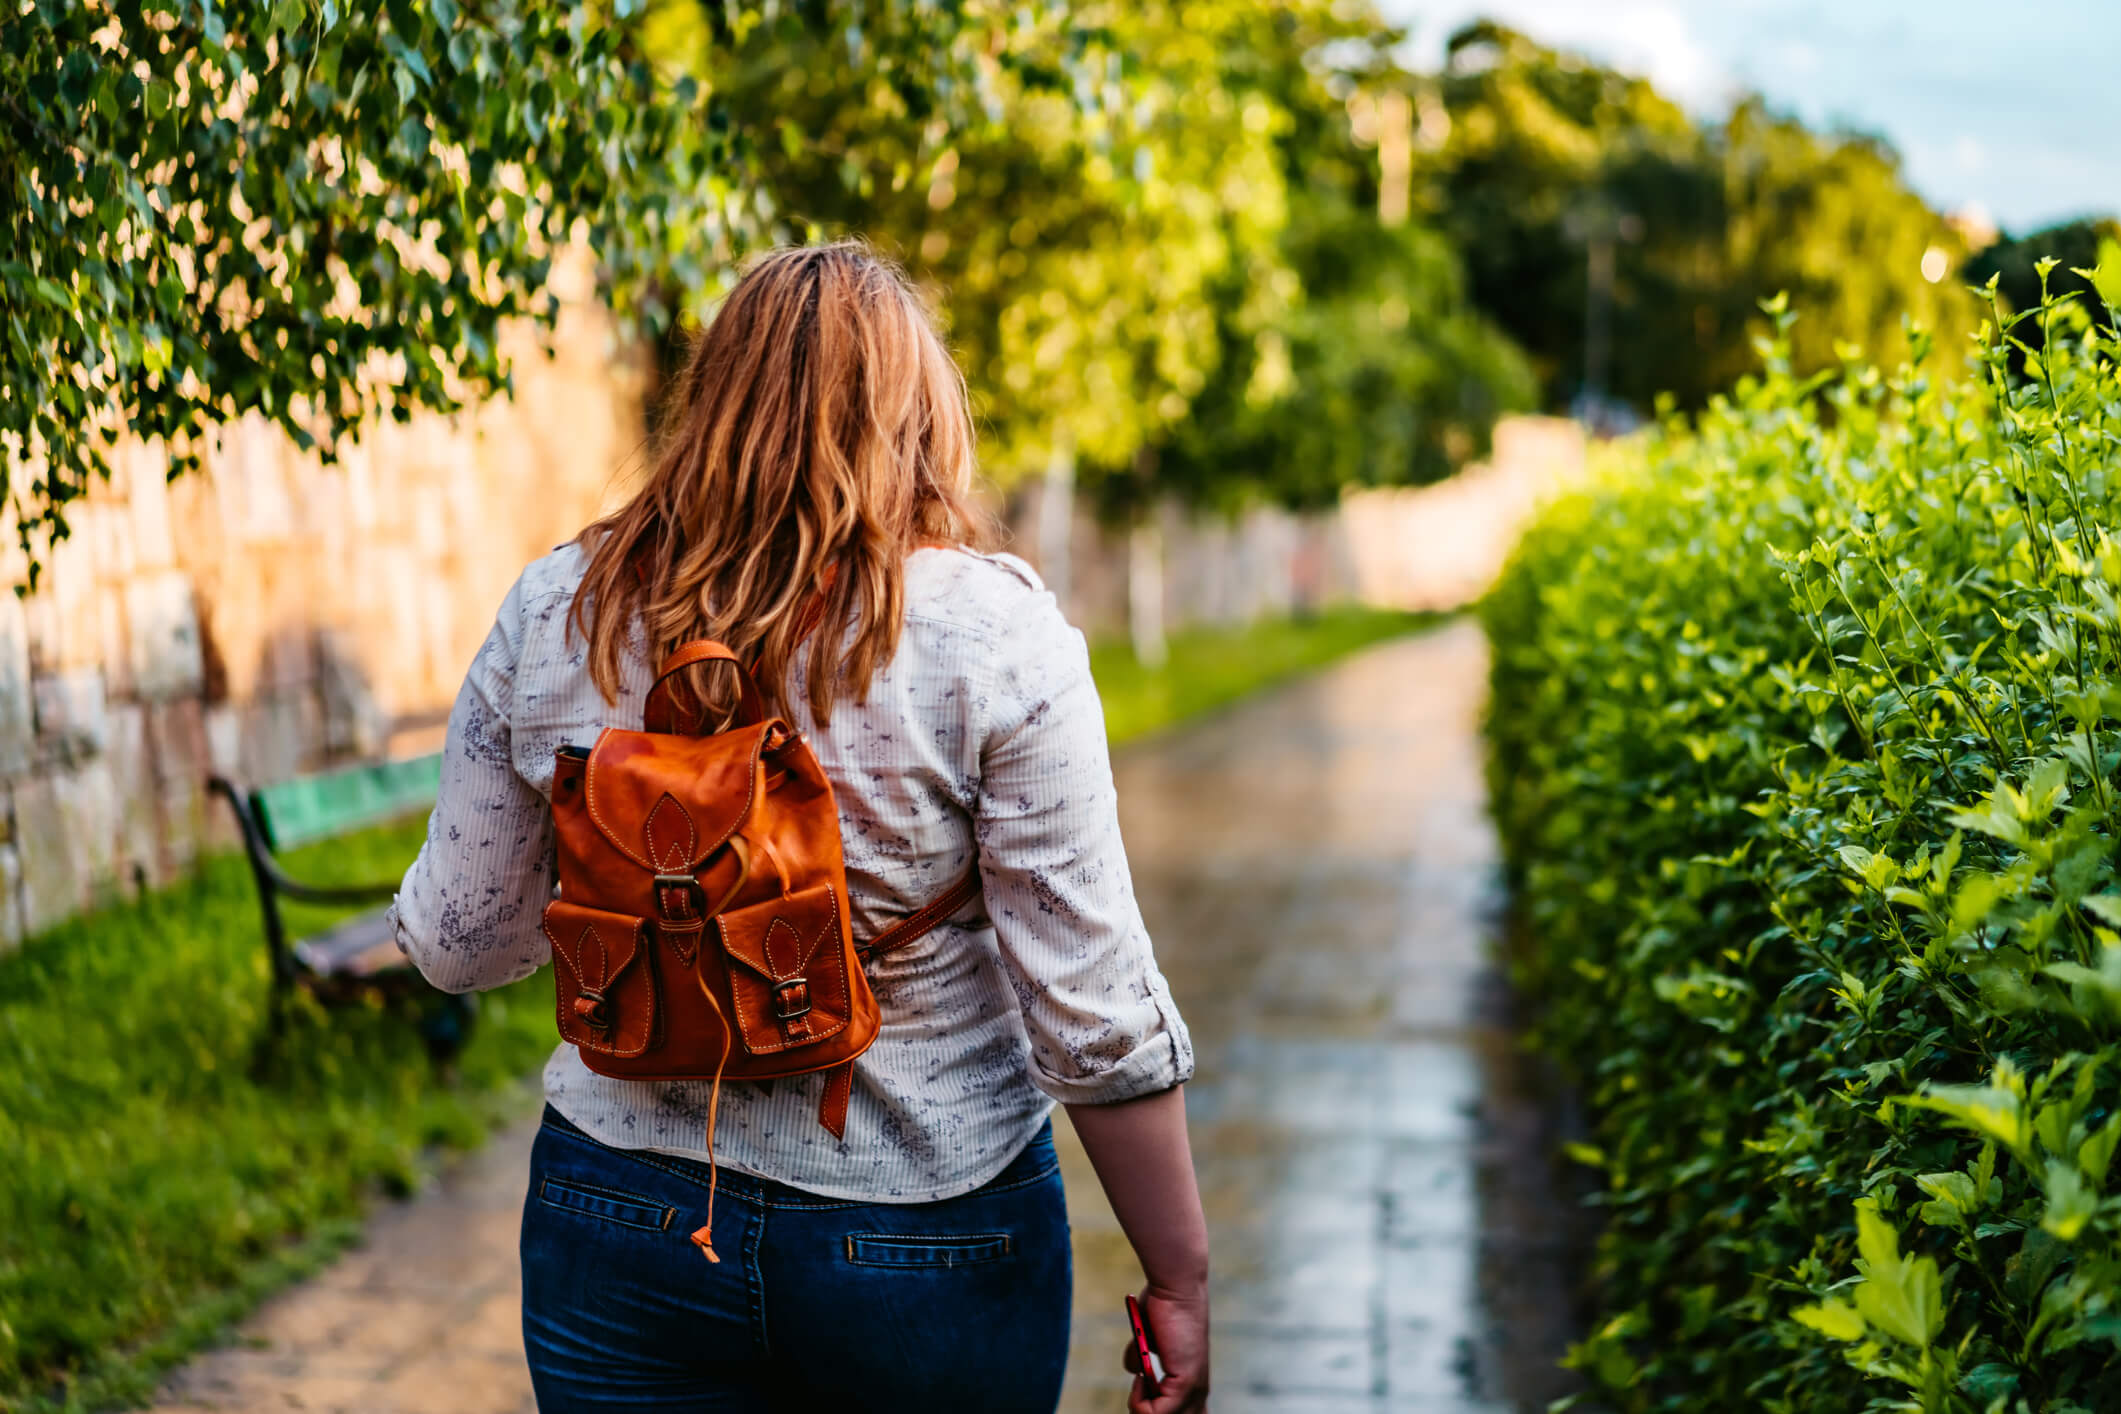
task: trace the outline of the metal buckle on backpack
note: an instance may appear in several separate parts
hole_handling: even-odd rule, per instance
[[[785,1023],[807,1015],[812,1010],[806,978],[798,977],[774,983],[773,990],[776,1018]],[[788,994],[799,990],[800,1007],[791,1007]]]
[[[658,913],[665,920],[697,920],[704,917],[705,909],[704,889],[697,878],[690,874],[659,874],[654,877]],[[690,913],[674,913],[666,906],[663,891],[667,888],[683,888],[690,905]]]
[[[600,1033],[607,1032],[611,1029],[611,1020],[608,1009],[607,1000],[599,990],[583,988],[574,1001],[573,1009],[578,1019],[592,1029]]]

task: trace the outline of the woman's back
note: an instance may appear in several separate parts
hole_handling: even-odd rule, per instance
[[[791,725],[806,733],[836,792],[856,938],[868,938],[940,894],[978,858],[984,903],[870,965],[884,1027],[858,1064],[845,1137],[838,1142],[815,1124],[822,1075],[723,1088],[715,1158],[729,1167],[826,1195],[861,1200],[933,1200],[972,1190],[1006,1166],[1044,1122],[1052,1101],[1111,1102],[1166,1089],[1191,1073],[1191,1046],[1156,966],[1132,891],[1118,830],[1102,720],[1082,641],[1029,568],[1011,556],[926,548],[909,557],[898,649],[861,698],[841,702],[823,726],[810,716],[800,666],[786,694]],[[530,565],[503,605],[458,703],[432,840],[398,898],[401,938],[441,986],[462,991],[514,981],[550,958],[538,915],[552,888],[549,798],[557,750],[591,746],[603,726],[636,728],[653,674],[640,634],[625,657],[618,701],[606,703],[568,626],[585,559],[572,544]],[[562,1044],[545,1070],[547,1099],[573,1123],[603,1143],[704,1157],[708,1082],[643,1083],[599,1076]]]

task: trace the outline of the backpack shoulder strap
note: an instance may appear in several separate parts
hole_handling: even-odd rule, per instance
[[[864,963],[880,954],[916,941],[980,895],[981,883],[976,864],[945,892],[866,943],[857,945],[857,952]]]
[[[949,889],[866,944],[857,945],[857,954],[864,964],[874,956],[917,940],[981,894],[981,881],[976,863]],[[817,1116],[821,1125],[836,1139],[843,1138],[851,1090],[854,1063],[851,1059],[829,1069]]]

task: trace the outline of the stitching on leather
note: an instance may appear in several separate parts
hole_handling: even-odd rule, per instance
[[[612,968],[609,950],[604,944],[594,919],[586,920],[580,936],[576,942],[576,947],[586,960],[590,944],[595,946],[598,965],[595,987],[600,990],[609,985],[612,979]],[[581,977],[586,981],[586,972],[580,972]]]
[[[581,986],[581,979],[578,971],[573,962],[561,949],[551,926],[551,911],[549,906],[541,923],[541,929],[547,937],[553,956],[559,964],[563,964],[579,990]]]
[[[558,1028],[564,1041],[599,1053],[627,1059],[637,1056],[653,1045],[657,1027],[656,1011],[659,998],[653,967],[646,969],[649,998],[649,1035],[644,1041],[641,1050],[628,1053],[619,1051],[616,1042],[620,1030],[615,1026],[612,1030],[614,1042],[609,1044],[576,1035],[578,1028],[571,1026],[565,1011],[556,1006]],[[566,955],[552,930],[552,909],[563,901],[555,901],[555,905],[548,905],[540,926],[551,945],[551,952],[557,963],[565,963],[578,993],[585,987],[579,968]],[[633,919],[634,950],[620,970],[624,971],[641,957],[640,937],[645,920]],[[599,985],[606,988],[617,979],[613,975]],[[585,905],[576,904],[570,906],[594,912]],[[594,929],[595,919],[587,921],[589,931]],[[629,916],[613,914],[623,919]]]
[[[851,985],[844,952],[845,940],[839,932],[838,890],[828,888],[827,894],[832,910],[819,934],[821,940],[810,956],[815,957],[824,951],[823,939],[828,933],[843,949],[838,981],[841,1021],[828,1030],[813,1030],[807,1037],[780,1040],[763,1048],[754,1047],[750,1040],[741,1006],[737,1008],[738,1029],[747,1051],[754,1056],[775,1055],[798,1046],[809,1046],[828,1040],[844,1031],[852,1020]],[[723,953],[748,972],[757,973],[756,969],[730,946],[725,915],[716,917],[717,934]],[[732,996],[736,987],[736,972],[729,973]],[[771,958],[769,953],[766,959],[770,967]]]
[[[804,975],[801,970],[808,961],[808,955],[803,950],[805,941],[800,932],[783,918],[777,916],[772,920],[761,940],[761,951],[772,979],[776,981],[786,980],[791,977]],[[794,938],[794,947],[797,953],[793,971],[785,971],[777,966],[774,956],[774,941],[776,930],[784,931]]]
[[[590,816],[604,838],[630,860],[654,871],[668,872],[621,841],[618,833],[608,824],[598,808],[595,790],[597,757],[604,738],[613,728],[601,735],[584,769],[584,797]],[[761,770],[760,761],[766,730],[776,718],[759,725],[759,734],[750,753],[750,764],[747,773],[747,794],[744,807],[733,819],[728,829],[687,863],[694,867],[717,849],[748,819],[755,804]]]
[[[672,871],[689,861],[697,844],[697,826],[690,813],[667,789],[650,810],[644,822],[644,837],[651,859],[658,870]],[[673,855],[668,851],[658,849],[655,838],[654,819],[664,811],[666,804],[684,820],[687,828],[687,843],[682,854]],[[673,850],[677,847],[674,836],[668,841]]]
[[[839,890],[829,888],[828,893],[832,906],[832,915],[827,921],[826,929],[840,949],[838,973],[840,1007],[845,1020],[831,1032],[813,1035],[812,1040],[821,1040],[850,1024],[853,1016],[850,970],[860,964],[847,955],[846,938],[843,933],[839,907]],[[821,952],[824,946],[822,938],[813,953]]]

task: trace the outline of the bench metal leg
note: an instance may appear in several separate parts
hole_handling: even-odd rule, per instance
[[[266,1073],[285,1032],[288,995],[294,981],[294,965],[287,946],[284,923],[280,912],[278,878],[270,863],[270,849],[259,822],[243,793],[228,779],[216,775],[209,780],[209,789],[225,797],[236,819],[259,898],[269,966],[269,996],[266,1028],[253,1051],[252,1073],[260,1078]]]
[[[440,1067],[453,1061],[470,1039],[477,1013],[477,997],[467,994],[436,993],[425,1000],[418,1023],[420,1033],[432,1060]]]

